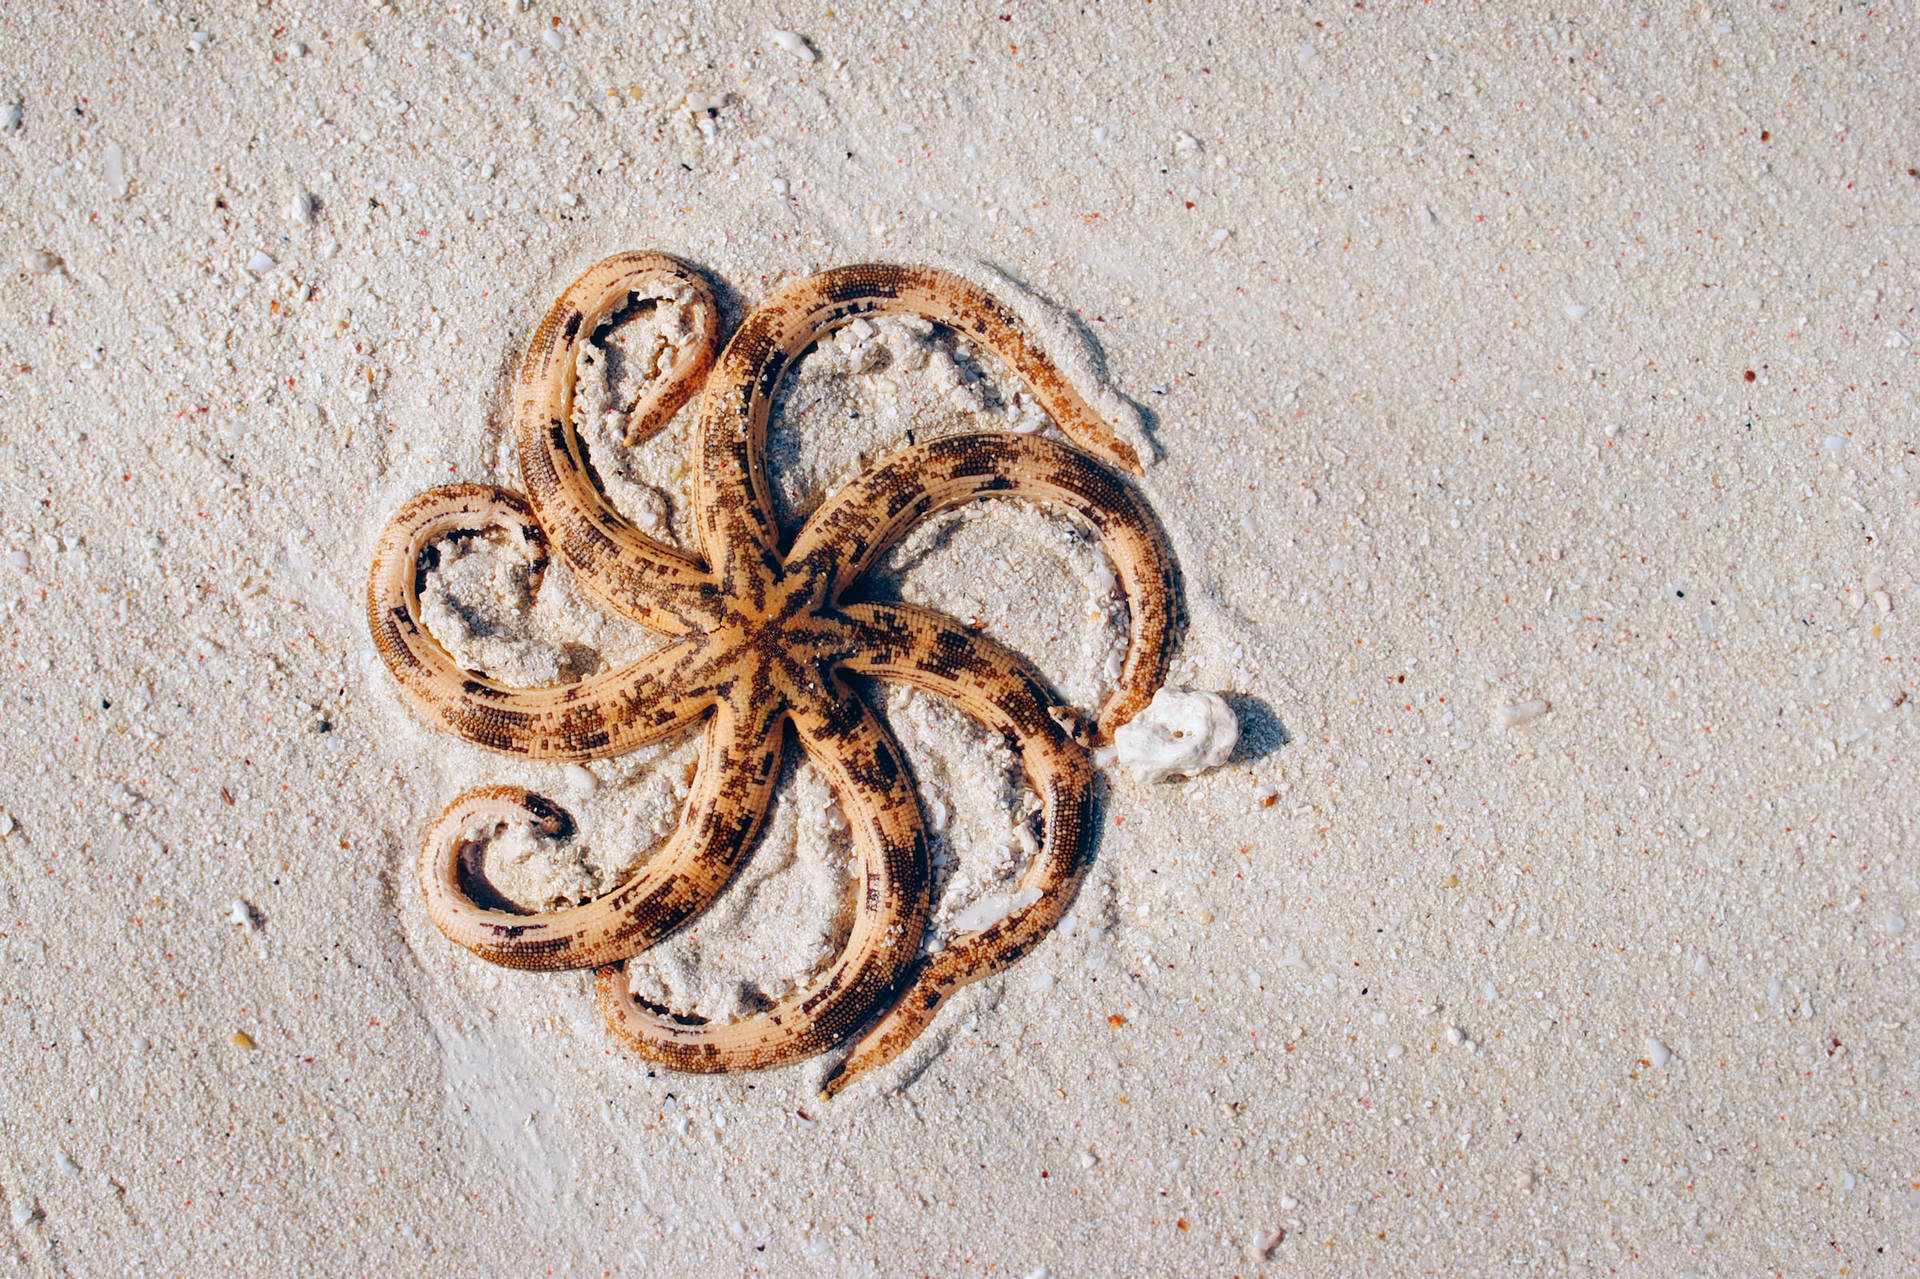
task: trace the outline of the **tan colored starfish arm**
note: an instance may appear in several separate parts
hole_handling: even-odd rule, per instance
[[[769,1068],[793,1063],[839,1043],[866,1021],[909,969],[924,930],[928,903],[929,854],[908,766],[890,731],[851,690],[837,683],[827,696],[792,711],[800,740],[809,758],[828,778],[849,820],[859,860],[852,931],[841,955],[823,974],[767,1011],[728,1023],[700,1022],[645,1005],[633,995],[624,966],[602,968],[597,985],[599,1006],[614,1036],[644,1058],[674,1069],[706,1073]]]
[[[1023,380],[1065,435],[1085,450],[1131,473],[1140,473],[1137,457],[1054,364],[1019,317],[990,293],[951,273],[924,267],[872,264],[835,268],[784,285],[752,311],[723,352],[702,401],[694,496],[702,551],[718,573],[727,557],[779,545],[764,465],[765,430],[772,399],[788,371],[825,335],[856,319],[908,313],[953,328],[999,357]]]
[[[546,836],[565,833],[571,823],[552,802],[518,787],[494,786],[467,792],[454,801],[426,835],[419,872],[429,917],[451,940],[489,961],[516,969],[549,970],[593,967],[621,961],[660,941],[707,907],[718,896],[753,843],[777,781],[781,736],[780,720],[741,723],[723,706],[709,721],[692,790],[676,831],[637,873],[611,892],[580,905],[544,914],[519,913],[477,901],[467,886],[486,838],[509,822],[528,821]],[[476,827],[492,827],[475,838]]]
[[[928,1027],[942,1002],[957,989],[1010,967],[1049,933],[1073,901],[1085,868],[1084,846],[1091,827],[1090,784],[1093,770],[1087,751],[1068,736],[1048,712],[1056,703],[1039,672],[1017,655],[939,614],[901,604],[853,604],[844,610],[858,637],[856,651],[846,664],[852,671],[905,683],[950,700],[987,728],[1017,740],[1026,776],[1042,800],[1043,843],[1016,890],[1039,895],[988,928],[959,937],[935,955],[925,958],[893,1005],[860,1039],[823,1085],[829,1096],[896,1057]]]
[[[488,749],[525,758],[584,761],[616,755],[669,736],[696,722],[714,701],[714,690],[698,678],[702,646],[683,641],[624,666],[569,685],[516,689],[463,669],[422,624],[418,591],[421,560],[441,538],[495,525],[522,539],[533,555],[530,576],[536,586],[547,562],[546,542],[524,499],[510,492],[481,485],[458,485],[422,493],[400,508],[382,535],[369,583],[368,604],[370,627],[378,652],[394,676],[406,701],[424,720]]]
[[[717,616],[717,587],[704,568],[691,557],[648,536],[613,507],[597,481],[573,420],[578,353],[602,321],[625,305],[634,292],[660,283],[685,293],[694,336],[680,348],[672,368],[653,382],[630,416],[629,444],[657,431],[696,392],[710,367],[716,342],[718,310],[706,281],[688,265],[660,253],[632,252],[604,259],[575,280],[550,310],[529,344],[515,390],[514,432],[527,492],[539,522],[588,589],[615,611],[653,629],[680,635],[709,628]]]
[[[1122,674],[1097,720],[1100,740],[1142,711],[1164,678],[1172,637],[1174,590],[1172,559],[1151,512],[1126,482],[1075,449],[1041,438],[993,432],[942,437],[901,451],[834,493],[799,532],[788,560],[796,564],[812,558],[832,567],[834,598],[848,590],[882,553],[925,516],[985,496],[1054,501],[1091,524],[1113,565],[1130,612],[1130,641]]]

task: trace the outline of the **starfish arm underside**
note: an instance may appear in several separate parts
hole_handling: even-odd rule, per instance
[[[496,525],[523,539],[533,555],[529,577],[536,586],[547,561],[545,540],[524,499],[508,491],[477,485],[458,485],[422,493],[399,510],[382,537],[369,584],[369,623],[376,647],[407,701],[425,721],[490,750],[528,759],[583,761],[617,755],[670,736],[693,724],[713,703],[714,693],[697,677],[705,647],[696,641],[680,641],[621,667],[572,684],[534,688],[513,688],[462,668],[422,622],[418,587],[420,558],[442,537]]]
[[[718,310],[707,282],[689,266],[664,254],[635,252],[608,257],[577,278],[549,311],[527,349],[515,389],[514,433],[529,500],[559,552],[592,594],[618,613],[655,630],[681,635],[710,628],[717,616],[717,585],[696,559],[645,534],[611,505],[596,476],[573,420],[578,355],[602,321],[625,305],[633,292],[662,284],[687,292],[692,338],[680,347],[673,365],[653,380],[630,416],[629,444],[659,430],[698,389],[712,362],[718,330]]]
[[[830,1095],[895,1058],[930,1025],[940,1004],[955,990],[1010,967],[1050,932],[1074,900],[1086,865],[1083,852],[1091,827],[1091,762],[1085,749],[1069,738],[1048,712],[1055,703],[1038,672],[1021,657],[939,614],[900,604],[857,604],[844,610],[860,641],[846,669],[919,688],[949,700],[987,728],[1013,737],[1019,745],[1023,767],[1043,806],[1044,840],[1016,891],[1039,893],[1036,899],[983,930],[961,936],[922,963],[891,1007],[866,1031],[824,1085]]]
[[[956,275],[932,268],[871,264],[836,268],[785,285],[752,311],[722,354],[702,400],[695,483],[700,541],[708,562],[724,575],[723,560],[752,546],[774,548],[780,542],[764,466],[766,424],[772,401],[785,375],[820,339],[855,319],[907,313],[953,328],[1002,359],[1024,382],[1067,437],[1091,453],[1133,474],[1141,473],[1137,458],[1046,354],[1025,322],[991,294]]]
[[[858,856],[853,927],[841,955],[825,972],[766,1011],[731,1022],[713,1023],[680,1017],[642,1003],[632,992],[624,965],[602,968],[597,985],[600,1010],[615,1037],[645,1059],[679,1070],[706,1073],[762,1069],[791,1064],[834,1046],[856,1030],[897,985],[918,952],[928,906],[929,855],[913,784],[903,755],[889,730],[852,691],[837,682],[830,695],[792,709],[796,730],[809,759],[825,774],[848,818]]]
[[[834,493],[801,530],[788,559],[796,563],[812,559],[832,568],[834,598],[846,592],[883,552],[926,516],[983,497],[1010,497],[1050,501],[1066,507],[1092,526],[1115,569],[1131,617],[1128,649],[1121,675],[1097,719],[1100,740],[1141,712],[1164,678],[1171,645],[1175,594],[1172,559],[1156,520],[1132,487],[1088,457],[1053,440],[1000,433],[946,436],[903,450]]]
[[[469,791],[455,800],[430,831],[424,844],[419,874],[430,919],[448,938],[490,962],[519,970],[553,970],[597,967],[625,960],[660,941],[703,910],[718,896],[752,845],[771,800],[778,775],[782,722],[778,716],[753,722],[738,720],[723,705],[708,722],[693,787],[675,832],[632,877],[613,890],[581,905],[539,914],[514,913],[477,902],[467,885],[486,838],[506,823],[529,820],[544,834],[561,834],[570,824],[552,802],[518,787],[498,786]]]

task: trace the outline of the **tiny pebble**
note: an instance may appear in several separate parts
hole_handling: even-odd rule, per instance
[[[1888,914],[1883,922],[1884,929],[1891,935],[1898,936],[1906,931],[1907,921],[1901,914],[1895,912]]]
[[[1563,311],[1569,320],[1577,323],[1584,319],[1591,309],[1588,305],[1574,303],[1564,306]]]
[[[259,276],[269,271],[276,265],[275,260],[263,251],[256,248],[249,257],[245,265],[245,269],[252,274]]]
[[[1201,924],[1205,925],[1213,923],[1215,919],[1214,913],[1210,910],[1205,908],[1201,908],[1195,911],[1194,918]]]
[[[252,930],[258,926],[256,917],[250,905],[242,899],[235,898],[230,906],[227,918],[232,925]]]
[[[81,1170],[79,1166],[67,1152],[61,1151],[56,1153],[54,1164],[62,1174],[68,1176],[77,1176]]]
[[[1830,457],[1839,458],[1846,450],[1848,442],[1845,436],[1831,433],[1824,438],[1823,447]]]
[[[16,132],[22,129],[24,115],[22,106],[18,103],[0,104],[0,132]]]
[[[286,218],[291,223],[302,226],[310,225],[314,222],[317,206],[314,196],[303,190],[296,190],[290,200],[286,210]]]
[[[1542,699],[1532,699],[1518,703],[1499,707],[1494,715],[1498,727],[1507,728],[1531,722],[1550,712],[1552,708],[1549,702]]]
[[[32,273],[41,275],[50,274],[63,268],[65,264],[60,256],[47,249],[39,249],[30,253],[26,259],[28,268]]]
[[[777,194],[784,196],[790,193],[790,185],[787,179],[783,178],[774,178],[771,182],[772,189]]]
[[[4,810],[0,810],[0,839],[11,834],[15,827],[15,822],[10,813]]]
[[[1285,1211],[1292,1211],[1298,1207],[1298,1200],[1292,1196],[1288,1195],[1282,1197],[1280,1201],[1280,1207]]]
[[[578,763],[569,763],[563,768],[569,785],[577,794],[590,795],[598,789],[599,783],[597,778],[589,769]]]
[[[246,1031],[236,1031],[229,1038],[229,1043],[242,1049],[251,1050],[255,1048],[255,1042]]]
[[[116,199],[124,199],[129,191],[126,156],[123,146],[116,142],[110,142],[105,149],[104,169],[110,194]]]
[[[1462,1044],[1464,1040],[1463,1032],[1456,1026],[1449,1026],[1446,1031],[1446,1037],[1449,1043],[1455,1046]]]
[[[308,46],[303,42],[295,40],[288,45],[286,51],[288,55],[296,59],[305,57],[308,52]]]
[[[773,30],[769,37],[782,49],[805,63],[815,62],[818,56],[805,37],[796,32],[785,30]]]
[[[202,31],[193,31],[188,38],[188,46],[189,52],[202,52],[211,42],[212,38],[209,32]]]
[[[1099,1160],[1096,1154],[1089,1150],[1082,1153],[1080,1157],[1080,1164],[1083,1169],[1090,1169],[1094,1167],[1098,1164]]]
[[[7,561],[10,568],[22,573],[30,571],[32,564],[30,552],[22,549],[16,549],[8,552]]]
[[[1178,131],[1175,136],[1175,144],[1174,149],[1178,152],[1189,152],[1199,150],[1202,144],[1194,135],[1185,131]]]
[[[11,1210],[11,1219],[13,1226],[17,1229],[23,1228],[30,1224],[38,1214],[34,1206],[28,1202],[23,1200],[15,1204]]]
[[[564,48],[564,38],[558,28],[548,27],[542,34],[542,40],[550,49],[557,52]]]
[[[1210,243],[1213,249],[1218,249],[1224,246],[1231,237],[1232,233],[1230,229],[1222,228],[1213,232]]]
[[[1051,1279],[1052,1273],[1049,1267],[1044,1264],[1029,1272],[1026,1279]]]
[[[1650,1063],[1657,1068],[1663,1068],[1670,1062],[1672,1055],[1671,1050],[1659,1040],[1649,1036],[1644,1043],[1645,1054]]]
[[[1056,983],[1055,975],[1050,972],[1041,971],[1034,974],[1029,980],[1029,989],[1036,993],[1044,993],[1053,989]]]

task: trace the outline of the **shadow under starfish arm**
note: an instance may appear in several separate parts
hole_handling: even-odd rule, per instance
[[[462,668],[422,623],[419,587],[421,565],[441,538],[498,526],[519,537],[530,550],[529,585],[536,590],[547,563],[546,541],[523,498],[508,491],[480,485],[458,485],[422,493],[399,510],[383,534],[370,579],[368,601],[370,627],[377,649],[407,701],[423,719],[473,743],[501,753],[530,759],[584,761],[617,755],[670,736],[695,723],[713,703],[715,693],[698,678],[706,646],[683,640],[627,665],[572,684],[533,688],[513,688]]]
[[[860,604],[845,609],[860,641],[846,669],[919,688],[953,703],[990,730],[1012,736],[1019,746],[1024,772],[1042,801],[1043,843],[1015,891],[1034,898],[985,929],[958,937],[938,953],[924,958],[892,1006],[858,1040],[849,1056],[829,1074],[822,1088],[830,1096],[899,1055],[930,1025],[941,1003],[957,989],[1010,967],[1049,934],[1075,898],[1085,867],[1084,848],[1091,829],[1090,790],[1093,768],[1087,750],[1068,736],[1049,711],[1058,704],[1037,671],[1016,654],[937,613],[899,604]]]
[[[837,1045],[864,1023],[911,966],[926,925],[930,856],[908,767],[890,731],[849,688],[836,679],[832,689],[791,710],[800,741],[809,759],[825,774],[850,822],[860,874],[854,885],[854,924],[841,956],[823,973],[764,1012],[723,1024],[706,1022],[647,1005],[634,995],[624,965],[602,968],[597,983],[599,1007],[613,1035],[645,1059],[676,1069],[706,1073],[764,1069],[793,1063]]]
[[[528,347],[515,390],[514,432],[529,501],[558,550],[589,591],[615,611],[649,628],[678,635],[710,629],[718,619],[718,584],[694,558],[651,537],[614,508],[600,484],[573,420],[579,354],[601,323],[624,306],[635,292],[660,287],[678,296],[692,331],[668,370],[656,376],[629,416],[629,446],[662,428],[698,390],[713,360],[719,311],[707,282],[691,267],[663,253],[622,253],[596,264],[574,282],[549,311]]]
[[[492,963],[523,970],[558,970],[600,966],[624,960],[660,941],[703,910],[719,895],[752,845],[769,805],[777,779],[782,727],[779,720],[742,721],[723,705],[709,721],[692,790],[674,834],[635,874],[614,890],[581,905],[545,913],[518,913],[477,902],[467,886],[486,840],[510,822],[527,821],[547,837],[566,833],[571,823],[552,802],[518,787],[494,786],[466,792],[451,804],[427,835],[419,869],[429,919],[450,939]],[[491,822],[492,828],[475,837],[475,828]]]
[[[832,569],[831,590],[836,599],[851,588],[876,559],[922,518],[984,496],[1054,501],[1089,522],[1112,563],[1130,613],[1129,650],[1114,692],[1098,716],[1097,739],[1102,741],[1144,709],[1164,678],[1172,637],[1174,590],[1172,559],[1156,521],[1130,485],[1077,450],[1049,439],[998,433],[946,436],[902,450],[833,494],[798,534],[789,558],[793,564],[813,560]]]

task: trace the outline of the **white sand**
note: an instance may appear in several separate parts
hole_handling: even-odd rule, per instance
[[[15,4],[0,25],[0,717],[0,1273],[626,1274],[1910,1273],[1920,1266],[1914,617],[1920,613],[1916,293],[1920,31],[1899,6],[1456,12],[1436,6],[788,6],[761,15],[647,4],[214,6]],[[412,868],[422,828],[462,786],[508,779],[548,788],[582,824],[567,848],[499,847],[530,885],[578,894],[619,875],[669,819],[684,747],[579,769],[510,767],[413,722],[372,653],[359,608],[376,535],[407,495],[452,479],[514,483],[505,385],[536,318],[581,267],[631,246],[683,253],[724,287],[730,323],[782,278],[875,257],[1004,271],[1091,335],[1115,391],[1145,407],[1160,460],[1143,483],[1180,556],[1189,621],[1175,682],[1232,695],[1245,742],[1234,763],[1190,781],[1147,786],[1114,772],[1095,866],[1071,922],[1013,971],[957,997],[906,1060],[828,1105],[812,1097],[823,1062],[750,1078],[655,1075],[611,1047],[581,975],[513,975],[460,953],[425,920]],[[895,557],[900,592],[979,617],[1084,702],[1098,696],[1116,619],[1097,617],[1099,558],[1043,512],[980,508]],[[844,836],[802,769],[754,866],[700,928],[652,956],[656,989],[715,1008],[798,979],[834,944]],[[839,347],[792,394],[774,447],[783,501],[799,510],[905,431],[1021,407],[962,368],[872,369]],[[945,925],[1002,891],[1024,855],[1019,789],[989,742],[905,699],[888,703],[944,826]],[[497,663],[608,660],[632,644],[554,574],[533,617],[493,634]],[[671,527],[680,428],[639,449],[621,481]]]

